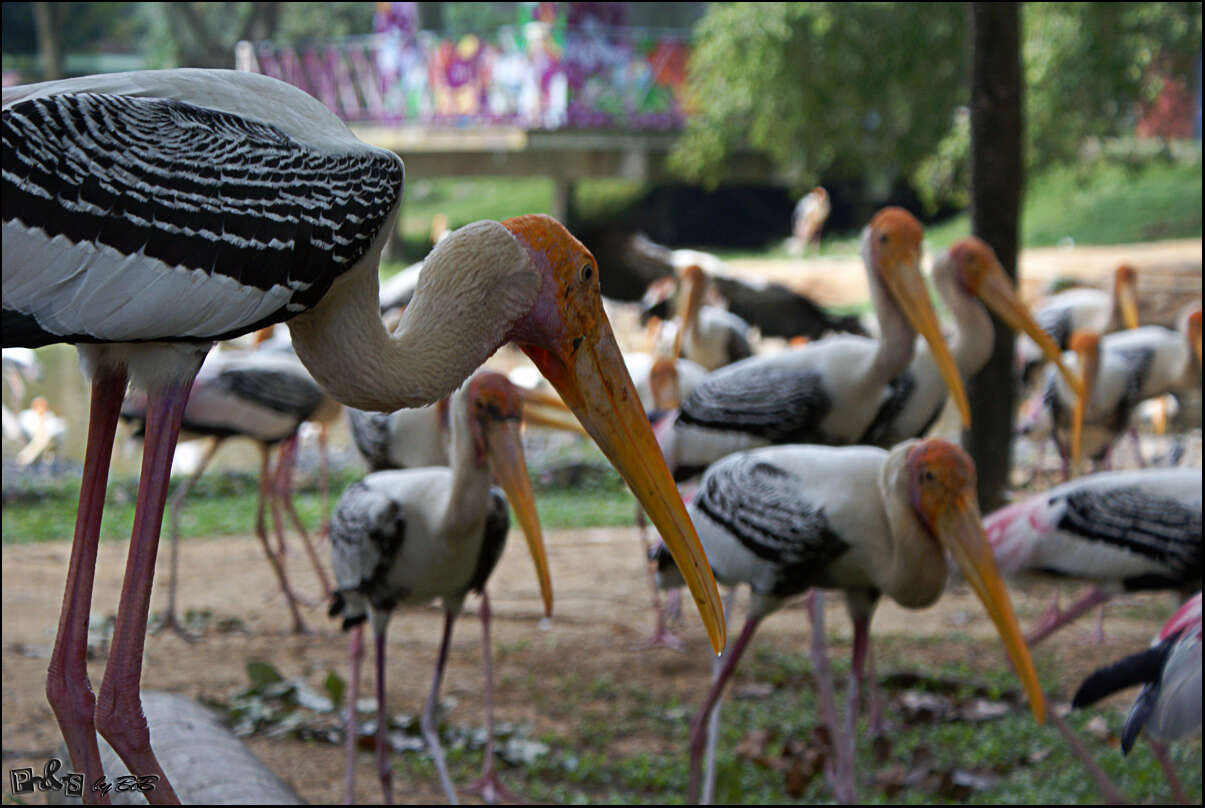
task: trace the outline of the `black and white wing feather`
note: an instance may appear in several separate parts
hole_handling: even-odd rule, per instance
[[[282,320],[314,306],[338,277],[371,251],[400,201],[404,168],[396,155],[350,140],[345,148],[307,144],[267,121],[176,99],[86,92],[34,96],[5,105],[3,113],[4,342],[32,347],[53,342],[124,342],[179,339],[224,339]]]
[[[381,612],[390,612],[404,593],[399,593],[388,584],[390,569],[400,553],[405,534],[406,520],[400,504],[361,480],[349,487],[341,497],[332,516],[330,531],[333,567],[337,589],[329,612],[331,616],[343,615],[345,629],[365,620],[369,605]]]

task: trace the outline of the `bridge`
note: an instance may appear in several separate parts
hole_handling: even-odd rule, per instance
[[[490,34],[446,38],[432,32],[393,29],[371,35],[293,46],[269,42],[239,42],[235,52],[237,69],[269,75],[298,86],[322,101],[364,141],[402,155],[411,177],[494,175],[552,177],[556,190],[553,214],[565,221],[570,215],[575,180],[590,177],[615,177],[650,183],[670,179],[665,160],[689,113],[684,87],[690,46],[688,30],[596,25],[568,27],[553,20],[503,27]],[[753,154],[738,158],[726,178],[764,181],[772,177],[769,162]]]

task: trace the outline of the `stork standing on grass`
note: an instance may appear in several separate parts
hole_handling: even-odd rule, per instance
[[[849,701],[844,730],[838,724],[824,641],[822,598],[812,597],[813,647],[822,717],[833,737],[836,761],[831,776],[836,797],[843,802],[855,801],[854,726],[860,693],[871,658],[868,626],[879,598],[885,594],[906,608],[923,609],[936,601],[945,589],[948,552],[983,603],[1028,694],[1035,719],[1044,720],[1044,702],[1032,663],[979,521],[973,461],[953,444],[934,439],[901,443],[890,451],[869,447],[774,446],[733,454],[709,467],[689,508],[718,580],[726,585],[749,584],[752,593],[747,620],[735,644],[726,649],[723,665],[690,729],[690,802],[698,801],[700,766],[709,716],[760,622],[788,599],[813,587],[843,590],[854,627]],[[663,585],[677,585],[676,571],[667,553],[659,559]],[[872,725],[879,722],[872,692]]]
[[[492,683],[485,583],[501,555],[509,524],[505,499],[490,487],[491,469],[514,508],[535,562],[546,615],[551,614],[552,596],[546,557],[519,434],[521,400],[518,391],[499,373],[479,372],[451,397],[449,420],[451,429],[450,466],[376,472],[350,487],[339,501],[332,524],[332,559],[339,585],[329,613],[343,616],[344,629],[370,619],[376,639],[377,725],[377,765],[386,804],[392,803],[391,773],[387,752],[387,713],[385,695],[385,635],[394,608],[421,605],[440,597],[445,608],[445,624],[430,695],[422,716],[422,729],[450,802],[457,802],[439,742],[435,712],[454,621],[469,591],[481,592],[488,733],[485,768],[479,787],[487,796],[507,795],[494,770],[492,740]],[[359,677],[359,655],[353,643],[351,687],[349,699],[347,798],[351,801],[355,743],[355,708]]]
[[[3,89],[3,347],[76,343],[92,388],[89,434],[74,543],[46,692],[77,769],[91,782],[101,773],[95,730],[107,738],[132,771],[161,778],[150,800],[179,801],[153,754],[138,695],[149,602],[169,469],[191,383],[211,343],[288,320],[296,352],[318,383],[345,405],[386,411],[431,403],[449,393],[503,343],[515,342],[531,356],[641,499],[684,567],[716,649],[724,643],[719,597],[696,536],[660,457],[601,306],[597,266],[588,251],[551,217],[533,216],[467,225],[444,239],[428,257],[417,291],[394,333],[387,332],[379,315],[378,260],[402,202],[403,164],[395,154],[363,144],[320,102],[298,89],[269,77],[232,71],[185,69],[108,74]],[[85,652],[101,512],[114,433],[127,381],[148,390],[147,438],[127,568],[105,677],[95,700],[86,673]]]
[[[1057,593],[1047,612],[1027,634],[1026,641],[1031,647],[1091,609],[1124,591],[1174,590],[1186,595],[1202,586],[1202,475],[1200,469],[1151,469],[1138,471],[1103,472],[1084,476],[991,513],[983,521],[999,571],[1007,577],[1027,573],[1091,581],[1094,586],[1064,611],[1059,609]],[[1098,621],[1098,638],[1103,635]]]

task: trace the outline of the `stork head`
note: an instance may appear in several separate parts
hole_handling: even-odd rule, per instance
[[[1089,331],[1080,330],[1072,333],[1067,347],[1076,354],[1079,372],[1079,385],[1073,388],[1077,394],[1072,417],[1072,436],[1071,441],[1072,469],[1078,465],[1082,452],[1083,423],[1088,399],[1094,389],[1099,368],[1099,335]]]
[[[1044,699],[1035,670],[983,528],[976,495],[976,470],[970,458],[956,446],[938,438],[903,445],[895,450],[906,452],[905,464],[912,508],[924,528],[949,552],[985,608],[1001,636],[1008,654],[1026,690],[1035,720],[1041,723],[1045,716]]]
[[[655,411],[669,411],[677,408],[680,403],[679,379],[676,360],[668,357],[658,357],[654,361],[650,370],[649,380]]]
[[[541,528],[534,505],[534,496],[524,456],[520,432],[522,405],[519,390],[503,375],[488,371],[478,371],[466,384],[465,392],[478,464],[488,463],[496,480],[505,492],[523,531],[535,565],[546,615],[551,615],[552,593],[546,552]]]
[[[1120,264],[1115,271],[1114,282],[1114,290],[1115,304],[1121,313],[1123,325],[1127,329],[1139,328],[1138,307],[1136,289],[1136,271],[1134,267],[1128,264]]]
[[[1062,354],[1057,345],[1037,323],[1017,293],[1014,285],[1007,275],[990,245],[974,235],[955,242],[935,263],[934,272],[951,272],[966,292],[977,297],[1014,331],[1023,332],[1032,339],[1049,361],[1054,362],[1065,379],[1074,389],[1079,382],[1062,361]]]
[[[862,234],[862,250],[872,282],[884,290],[911,325],[928,343],[934,360],[960,412],[964,427],[969,427],[971,418],[969,407],[958,370],[940,331],[937,316],[931,304],[928,289],[919,269],[923,229],[915,217],[902,208],[888,207],[876,214]]]
[[[514,323],[505,341],[514,341],[533,361],[623,477],[660,532],[686,579],[717,654],[725,645],[725,632],[719,597],[709,563],[668,470],[628,372],[602,306],[598,266],[592,254],[556,220],[544,215],[527,215],[506,220],[501,223],[527,251],[542,281],[533,306]]]

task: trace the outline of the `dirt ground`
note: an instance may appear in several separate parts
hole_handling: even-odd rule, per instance
[[[498,719],[531,723],[534,733],[561,729],[525,683],[530,672],[549,684],[547,699],[555,698],[557,683],[572,675],[589,683],[604,674],[694,706],[701,698],[710,676],[710,657],[700,620],[687,603],[679,630],[688,652],[631,650],[652,628],[648,585],[638,538],[633,528],[551,531],[547,537],[556,601],[555,617],[544,628],[538,592],[523,541],[515,536],[491,582]],[[256,540],[250,535],[188,542],[183,549],[182,605],[245,621],[246,633],[221,634],[211,630],[202,643],[187,644],[169,631],[147,638],[142,687],[224,700],[247,683],[245,664],[250,658],[271,661],[285,677],[302,676],[317,690],[329,670],[347,676],[347,642],[321,604],[316,579],[299,547],[289,556],[291,578],[316,605],[305,612],[312,634],[290,635],[286,609]],[[67,542],[3,546],[3,767],[40,766],[59,747],[58,731],[44,694],[47,659],[54,639],[69,550]],[[1101,283],[1122,259],[1137,265],[1145,308],[1154,313],[1201,291],[1201,239],[1124,247],[1029,250],[1022,257],[1023,290],[1031,298],[1055,275],[1073,275]],[[1091,618],[1037,650],[1039,669],[1057,671],[1057,681],[1043,682],[1048,692],[1063,700],[1094,667],[1145,646],[1164,618],[1119,617],[1118,612],[1158,615],[1172,610],[1171,595],[1143,595],[1123,599],[1143,609],[1112,609],[1103,647],[1090,642]],[[389,632],[389,707],[392,712],[421,710],[435,659],[442,617],[435,607],[395,616]],[[266,764],[311,803],[341,800],[343,748],[291,740],[252,738],[248,745]],[[876,636],[936,636],[955,630],[988,640],[995,631],[967,587],[953,584],[935,607],[914,613],[884,601],[873,622]],[[734,262],[736,270],[790,283],[828,305],[865,299],[865,278],[856,260],[821,259],[805,263],[802,276],[797,262]],[[473,598],[457,627],[442,696],[458,701],[448,720],[481,726],[480,643]],[[95,618],[115,614],[126,550],[124,542],[101,545],[92,612]],[[767,619],[754,642],[805,651],[808,636],[805,614],[789,607]],[[1023,626],[1044,612],[1055,587],[1037,580],[1011,589]],[[939,645],[905,659],[879,658],[879,672],[924,669],[928,663],[954,662]],[[838,596],[829,596],[829,630],[836,654],[848,654],[849,626]],[[357,769],[358,801],[371,802],[379,798],[371,755],[363,753]],[[409,804],[444,801],[435,781],[425,784],[399,784],[398,797]],[[106,660],[89,661],[91,681],[98,687]],[[151,611],[162,610],[166,594],[158,586]],[[363,695],[371,695],[371,666],[366,666]],[[166,552],[160,559],[159,582],[165,579]]]

